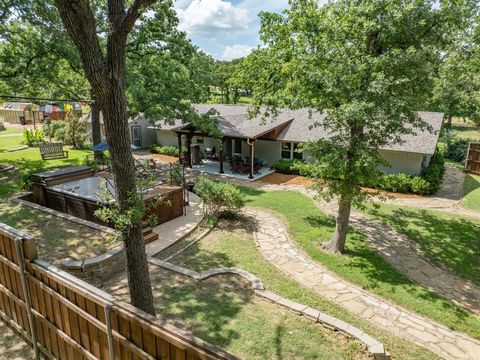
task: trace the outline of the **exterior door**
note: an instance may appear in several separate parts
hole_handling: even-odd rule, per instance
[[[132,144],[137,147],[140,148],[142,147],[142,141],[141,126],[139,125],[135,125],[137,126],[132,126],[131,129]]]

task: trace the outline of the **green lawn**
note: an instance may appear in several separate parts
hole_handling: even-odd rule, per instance
[[[355,315],[348,312],[337,304],[319,295],[314,291],[302,286],[265,259],[258,250],[252,235],[251,224],[245,221],[223,220],[208,235],[175,258],[173,262],[182,266],[200,271],[218,267],[235,267],[247,270],[260,278],[268,290],[273,291],[287,298],[307,305],[348,322],[383,342],[386,348],[395,359],[434,359],[439,358],[430,352],[407,341],[394,336],[374,326]],[[190,302],[191,295],[174,291],[169,291],[168,287],[177,282],[171,281],[159,293],[155,291],[156,297],[159,301],[162,313],[180,313],[182,317],[186,319],[204,316],[208,318],[207,326],[221,329],[233,320],[242,342],[235,341],[235,346],[227,344],[222,340],[226,337],[222,331],[223,336],[204,338],[222,346],[227,345],[227,349],[236,350],[238,345],[247,348],[254,346],[255,351],[259,351],[263,347],[271,350],[274,339],[270,325],[266,322],[269,317],[278,323],[276,312],[283,313],[282,309],[277,307],[270,315],[268,310],[258,308],[258,305],[250,305],[243,311],[255,311],[254,319],[250,318],[250,324],[256,324],[242,330],[244,320],[237,320],[237,314],[231,314],[229,321],[221,316],[227,310],[216,311],[229,304],[210,298],[206,298],[204,308],[196,310],[208,310],[206,314],[200,311],[201,315],[174,309],[171,304],[175,301],[164,295],[169,293],[178,294],[174,299],[179,302],[174,306],[185,307],[185,302]],[[318,331],[317,325],[301,322],[307,334],[300,329],[287,331],[293,342],[301,347],[310,335],[315,336]],[[208,336],[210,331],[202,331],[197,335]],[[317,357],[332,359],[337,357],[333,355]],[[265,358],[257,355],[246,358]],[[296,358],[300,357],[284,356],[285,359]],[[257,343],[262,338],[261,347]],[[185,242],[177,246],[184,247]],[[223,287],[229,286],[222,282]],[[297,322],[302,318],[297,316]],[[341,336],[338,341],[342,344]],[[299,335],[295,331],[302,331]]]
[[[480,273],[478,269],[480,265],[480,222],[469,218],[455,216],[436,211],[381,204],[378,209],[370,208],[367,213],[387,224],[400,233],[404,234],[417,243],[428,259],[439,267],[447,268],[462,277],[480,285]]]
[[[245,282],[238,277],[228,276],[215,277],[201,282],[159,268],[155,266],[150,266],[150,271],[156,309],[159,318],[187,331],[192,331],[194,335],[244,359],[368,359],[364,349],[359,343],[316,324],[285,309],[255,297]],[[126,276],[122,275],[121,281],[117,278],[110,282],[116,288],[121,284],[121,295],[113,289],[113,294],[129,301],[126,289]],[[112,292],[108,286],[107,291]]]
[[[476,175],[472,175],[466,174],[463,190],[463,199],[459,205],[465,208],[480,212],[480,176]]]
[[[277,213],[286,221],[290,234],[297,244],[313,259],[324,265],[343,278],[386,299],[394,302],[410,310],[444,324],[452,329],[465,332],[476,338],[480,339],[480,319],[474,315],[462,309],[451,302],[429,291],[423,287],[413,282],[397,271],[377,253],[369,244],[365,237],[354,231],[350,231],[346,246],[347,253],[342,256],[334,255],[323,250],[321,244],[331,238],[334,230],[334,220],[326,216],[318,209],[310,198],[296,192],[278,191],[264,192],[248,189],[243,189],[248,195],[248,205],[261,207],[269,209]]]

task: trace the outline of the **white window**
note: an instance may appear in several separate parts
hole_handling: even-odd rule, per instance
[[[285,159],[303,159],[303,153],[298,149],[300,144],[296,143],[286,142],[282,142],[281,153],[281,157]]]

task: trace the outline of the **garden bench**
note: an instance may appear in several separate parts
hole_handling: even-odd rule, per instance
[[[64,159],[68,158],[68,151],[64,151],[63,148],[63,144],[61,143],[43,143],[39,145],[39,147],[42,159],[45,160],[60,159]]]

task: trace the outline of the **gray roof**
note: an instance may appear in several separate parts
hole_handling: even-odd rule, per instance
[[[316,124],[321,124],[327,114],[315,112],[310,117],[311,109],[288,110],[288,109],[281,110],[276,118],[262,119],[261,115],[252,119],[248,119],[248,105],[201,104],[193,105],[199,113],[204,113],[213,108],[217,110],[219,115],[215,116],[219,123],[219,130],[226,136],[245,138],[256,138],[277,128],[282,129],[276,139],[280,141],[297,142],[309,142],[330,136],[322,126],[312,126]],[[403,142],[399,144],[386,146],[381,150],[409,152],[430,155],[435,152],[444,114],[436,112],[418,112],[419,116],[433,128],[433,132],[419,131],[415,134],[404,135],[402,138]],[[183,124],[180,120],[171,125],[161,124],[159,128],[169,130],[180,130],[189,125]]]

